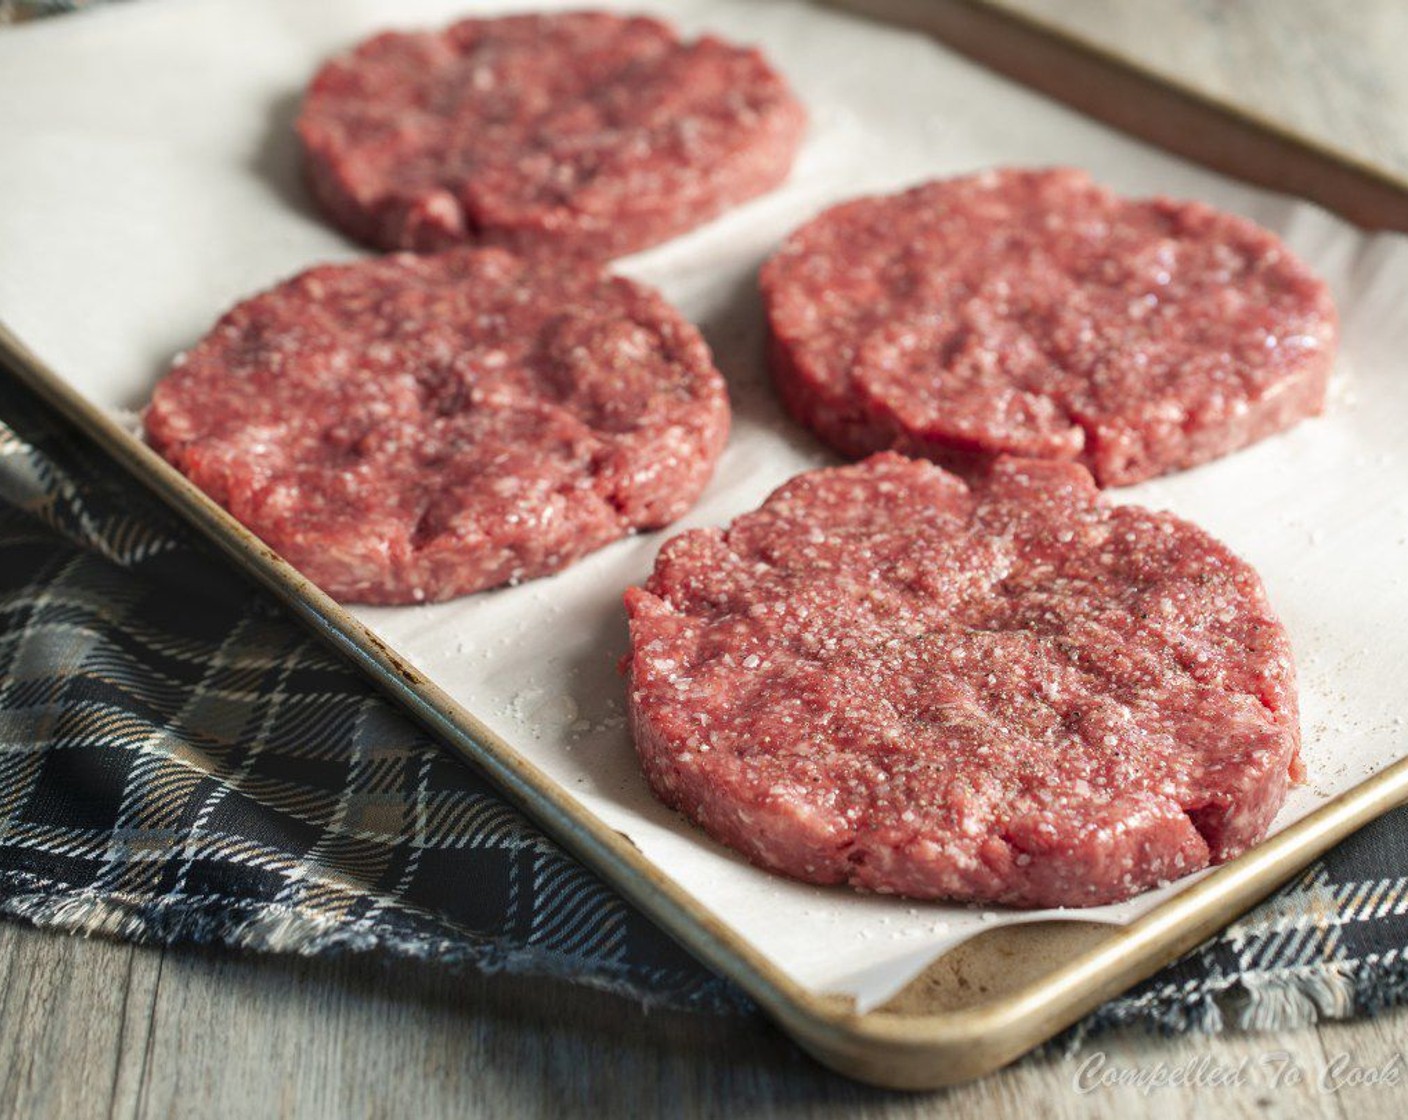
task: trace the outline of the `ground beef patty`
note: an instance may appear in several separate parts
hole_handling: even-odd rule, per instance
[[[785,83],[759,53],[708,36],[685,44],[661,21],[590,12],[463,20],[438,33],[382,33],[326,64],[311,83],[297,124],[314,193],[332,219],[356,238],[386,249],[434,250],[468,242],[500,244],[522,251],[539,246],[599,259],[624,254],[669,238],[781,183],[790,166],[804,130],[805,114]]]
[[[803,880],[913,896],[1047,906],[1108,903],[1238,854],[1264,835],[1298,766],[1298,724],[1291,649],[1253,570],[1200,529],[1169,515],[1104,503],[1087,471],[1079,465],[1003,458],[971,486],[930,463],[884,453],[856,465],[801,474],[725,530],[694,530],[666,543],[645,589],[630,589],[630,713],[639,756],[655,794],[756,863]]]
[[[1121,199],[1074,170],[1004,171],[926,184],[896,195],[861,199],[832,208],[794,233],[762,271],[776,382],[790,411],[832,445],[853,458],[888,447],[964,470],[1003,453],[1080,462],[1105,486],[1131,483],[1227,454],[1321,411],[1336,342],[1337,318],[1327,287],[1272,234],[1247,220],[1193,202]]]
[[[589,268],[561,270],[495,249],[463,249],[425,257],[406,255],[313,269],[235,307],[159,384],[145,416],[146,435],[157,450],[318,585],[340,600],[377,604],[439,600],[555,571],[636,527],[660,527],[686,511],[706,484],[725,439],[729,415],[724,385],[697,330],[651,289]]]

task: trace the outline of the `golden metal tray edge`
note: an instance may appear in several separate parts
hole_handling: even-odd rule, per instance
[[[1013,1060],[1201,942],[1352,832],[1408,799],[1408,757],[1394,763],[1124,928],[1077,921],[1037,923],[995,930],[949,952],[887,1005],[859,1015],[848,999],[809,992],[783,975],[636,850],[630,840],[583,810],[508,744],[413,668],[102,410],[81,396],[0,323],[0,363],[38,394],[434,732],[496,783],[513,802],[708,965],[738,983],[786,1033],[826,1065],[857,1079],[892,1088],[938,1088],[981,1076]],[[1180,89],[1112,54],[983,0],[831,0],[831,4],[930,31],[956,49],[1099,118],[1228,173],[1304,195],[1368,227],[1408,229],[1408,185],[1211,99]],[[1152,97],[1172,98],[1182,119],[1262,138],[1258,145],[1227,144],[1211,158],[1168,144],[1034,80],[1032,62],[1046,57],[1097,70],[1124,90],[1137,87]],[[976,47],[986,36],[1018,41],[1021,65],[988,57]]]
[[[1099,43],[1017,8],[1012,0],[818,0],[823,6],[926,34],[981,66],[1130,136],[1224,174],[1273,191],[1305,198],[1337,213],[1362,228],[1408,231],[1408,176],[1375,165],[1259,113],[1179,81]]]

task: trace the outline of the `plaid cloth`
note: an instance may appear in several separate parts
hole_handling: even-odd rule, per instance
[[[402,716],[267,598],[202,549],[168,512],[0,370],[0,915],[51,928],[161,944],[212,943],[260,951],[319,954],[356,950],[478,968],[556,975],[658,1004],[735,1013],[751,1006],[740,990],[712,975],[505,802],[477,775]],[[1272,1028],[1375,1010],[1408,998],[1407,809],[1369,827],[1241,921],[1156,977],[1106,1005],[1065,1037],[1067,1047],[1114,1025],[1215,1031],[1226,1025]]]
[[[357,674],[202,548],[98,451],[87,448],[0,370],[0,612],[0,914],[52,928],[158,943],[192,942],[307,954],[363,949],[475,967],[561,975],[651,1002],[722,1010],[747,1006],[742,994],[707,971],[495,794],[483,780],[391,707]]]
[[[103,0],[0,0],[0,24],[13,23],[48,15],[60,14],[77,10]]]

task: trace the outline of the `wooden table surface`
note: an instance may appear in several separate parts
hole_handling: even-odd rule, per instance
[[[1408,1115],[1408,1012],[1284,1032],[1162,1039],[1133,1033],[1106,1037],[1072,1057],[1038,1055],[974,1084],[938,1094],[906,1095],[872,1090],[827,1073],[760,1020],[643,1011],[626,1001],[553,982],[464,976],[370,960],[308,961],[183,950],[159,951],[0,926],[0,1117],[298,1116],[533,1117],[599,1116],[1134,1117],[1327,1116],[1371,1120]],[[1386,0],[1003,0],[1390,170],[1408,172],[1408,3]],[[1156,1077],[1160,1069],[1200,1084],[1148,1089],[1091,1085],[1100,1075]]]

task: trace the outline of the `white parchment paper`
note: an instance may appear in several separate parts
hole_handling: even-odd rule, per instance
[[[1234,457],[1115,496],[1173,510],[1199,522],[1258,566],[1295,640],[1301,671],[1308,784],[1294,791],[1277,825],[1284,825],[1403,754],[1408,607],[1408,379],[1401,365],[1408,350],[1408,238],[1365,235],[1312,207],[1245,188],[1141,146],[982,71],[921,37],[788,0],[634,1],[631,8],[664,12],[685,27],[761,43],[793,81],[812,114],[811,134],[788,186],[690,235],[621,263],[622,271],[656,285],[704,329],[731,387],[736,428],[713,485],[682,526],[719,523],[753,506],[792,473],[832,461],[813,439],[781,416],[763,371],[755,267],[789,229],[840,198],[996,164],[1074,164],[1123,191],[1194,197],[1246,214],[1279,231],[1332,281],[1344,318],[1344,342],[1328,415]],[[377,28],[439,24],[462,14],[505,9],[464,0],[146,0],[0,32],[0,317],[89,398],[124,416],[141,407],[168,361],[236,300],[313,263],[362,253],[317,220],[301,188],[291,124],[301,86],[322,58]],[[888,997],[945,948],[987,926],[1038,917],[913,902],[799,885],[752,868],[652,801],[638,772],[624,722],[616,661],[626,645],[620,590],[646,576],[664,533],[619,542],[556,577],[443,605],[357,611],[375,631],[661,867],[792,978],[812,989],[854,995],[864,1009]],[[1178,884],[1121,906],[1058,915],[1126,922],[1179,888]]]

